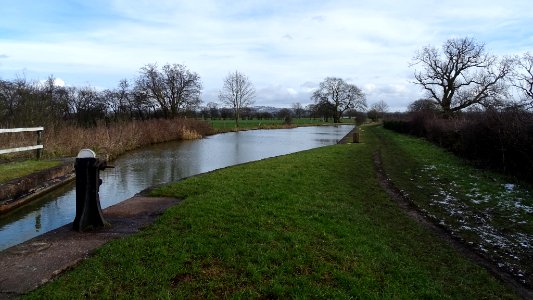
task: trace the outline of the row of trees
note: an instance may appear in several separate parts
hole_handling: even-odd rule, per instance
[[[300,119],[301,118],[307,118],[322,119],[327,122],[334,119],[335,111],[329,108],[329,106],[311,104],[304,106],[298,102],[292,104],[290,108],[283,108],[270,111],[266,111],[252,107],[245,107],[240,109],[239,115],[241,120],[262,119],[284,119],[287,117]],[[201,107],[199,111],[195,114],[196,117],[206,119],[235,119],[235,110],[228,107],[220,107],[218,103],[210,102],[205,106]],[[386,103],[381,101],[373,104],[367,112],[364,112],[352,109],[347,109],[341,117],[350,119],[364,115],[372,119],[381,119],[388,108]]]
[[[98,120],[142,119],[154,117],[162,117],[171,118],[197,109],[200,104],[201,81],[199,75],[178,64],[164,65],[160,70],[157,65],[153,64],[141,68],[139,77],[131,82],[125,79],[120,81],[117,88],[99,91],[92,87],[67,87],[55,85],[55,78],[51,76],[44,82],[30,82],[23,78],[19,78],[13,81],[0,80],[0,125],[4,127],[42,125],[57,123],[58,121],[73,120],[82,126],[94,126]]]
[[[319,84],[319,88],[313,93],[312,98],[315,102],[305,110],[300,103],[294,103],[292,111],[285,109],[281,113],[290,117],[293,113],[296,117],[301,117],[306,111],[308,116],[318,116],[327,119],[332,118],[335,123],[339,123],[343,115],[349,111],[354,112],[365,111],[367,106],[365,96],[361,89],[355,85],[347,83],[345,80],[335,77],[327,77]],[[223,86],[219,93],[219,99],[221,103],[233,109],[236,126],[240,126],[238,122],[242,115],[242,112],[249,108],[254,102],[255,94],[255,90],[249,78],[243,74],[237,71],[229,74],[224,80]]]
[[[433,110],[445,118],[451,118],[458,112],[468,109],[481,109],[486,108],[499,109],[511,106],[525,108],[533,108],[533,56],[526,53],[521,57],[505,57],[500,59],[486,50],[485,45],[471,38],[447,39],[441,50],[429,45],[415,54],[412,65],[420,68],[414,73],[415,83],[421,86],[427,93],[427,98],[415,101],[409,106],[409,110]],[[326,119],[331,117],[336,124],[348,112],[354,113],[366,111],[367,107],[365,96],[360,88],[338,77],[327,77],[319,84],[319,88],[313,93],[311,98],[314,102],[307,110]],[[249,78],[235,71],[226,78],[219,97],[222,103],[233,107],[237,127],[241,109],[253,103],[254,91]],[[368,112],[368,116],[375,120],[382,118],[389,106],[383,101],[379,101],[372,106]],[[520,92],[519,99],[513,98],[512,91]],[[294,112],[300,111],[295,107]]]
[[[172,118],[185,115],[218,117],[235,119],[237,127],[242,117],[270,118],[279,116],[266,113],[255,113],[251,108],[255,99],[255,89],[250,79],[245,75],[237,71],[228,74],[219,93],[219,101],[223,107],[219,109],[217,103],[209,102],[206,107],[201,107],[200,97],[202,86],[199,75],[180,64],[165,65],[160,68],[152,63],[141,68],[138,77],[133,80],[122,79],[116,88],[99,91],[92,87],[68,87],[55,85],[56,80],[52,75],[45,82],[31,82],[22,77],[11,81],[0,80],[0,126],[5,127],[48,125],[70,120],[81,126],[90,127],[102,120],[106,122],[135,119],[146,119],[156,117]],[[338,78],[328,77],[320,84],[320,88],[312,95],[315,103],[305,108],[299,103],[294,104],[292,110],[284,109],[278,115],[301,117],[321,117],[339,122],[342,115],[353,115],[353,111],[363,109],[366,105],[363,94],[359,88]]]

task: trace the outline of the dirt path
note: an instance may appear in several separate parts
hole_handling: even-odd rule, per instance
[[[506,284],[524,299],[533,299],[533,291],[522,284],[511,275],[503,271],[491,262],[478,254],[475,251],[451,236],[444,228],[437,225],[426,219],[424,215],[402,191],[398,189],[388,177],[383,168],[380,151],[378,150],[373,154],[374,165],[380,185],[399,206],[405,213],[434,234],[449,243],[457,251],[474,262],[483,267],[496,277]]]

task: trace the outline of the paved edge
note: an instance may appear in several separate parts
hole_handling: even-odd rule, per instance
[[[180,202],[177,198],[148,197],[138,195],[103,210],[104,217],[112,226],[84,233],[73,231],[71,223],[0,252],[0,299],[9,299],[16,298],[31,291],[69,269],[88,257],[98,248],[110,241],[130,235],[137,232],[153,223],[166,209]]]

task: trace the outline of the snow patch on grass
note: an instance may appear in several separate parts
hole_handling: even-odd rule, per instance
[[[517,184],[509,183],[485,185],[481,184],[479,177],[465,174],[461,169],[446,165],[430,164],[422,167],[414,178],[418,182],[428,182],[433,190],[428,203],[427,215],[434,219],[439,224],[445,227],[454,235],[473,245],[490,259],[494,260],[501,267],[521,278],[531,275],[531,260],[533,241],[533,234],[520,231],[524,227],[531,228],[531,215],[533,211],[533,201],[528,190]],[[529,266],[529,270],[524,270],[524,265]]]

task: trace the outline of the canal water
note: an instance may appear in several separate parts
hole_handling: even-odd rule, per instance
[[[325,126],[301,127],[292,129],[258,130],[236,132],[220,134],[197,140],[164,143],[129,152],[110,164],[116,167],[100,172],[103,182],[99,189],[102,208],[116,204],[129,198],[148,187],[177,180],[221,168],[238,164],[334,144],[347,134],[354,127],[349,125]],[[0,218],[0,250],[2,250],[72,222],[75,215],[75,187],[73,182],[50,193],[26,207]]]

